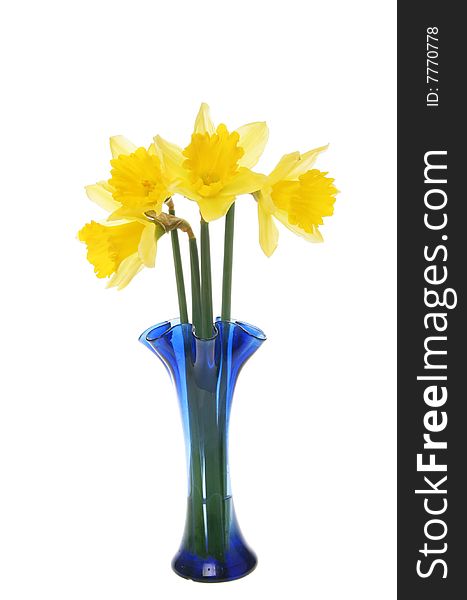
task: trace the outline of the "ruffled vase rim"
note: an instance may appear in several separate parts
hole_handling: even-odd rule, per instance
[[[159,323],[148,328],[139,336],[139,341],[144,344],[153,343],[169,334],[177,328],[190,327],[193,337],[200,342],[209,342],[216,339],[219,334],[218,324],[231,324],[238,327],[249,336],[260,341],[264,341],[267,339],[265,333],[259,328],[245,321],[234,319],[225,320],[218,317],[213,325],[213,336],[209,338],[201,338],[196,335],[193,325],[190,323],[182,324],[179,318],[175,318]]]

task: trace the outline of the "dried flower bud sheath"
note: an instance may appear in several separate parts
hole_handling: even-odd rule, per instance
[[[169,210],[169,214],[175,214],[175,208],[174,203],[172,197],[170,197],[165,200],[165,204],[166,204]]]
[[[189,223],[185,220],[177,216],[165,213],[161,213],[157,216],[156,212],[151,210],[145,213],[146,217],[155,222],[160,224],[166,232],[177,230],[187,233],[189,239],[195,238],[193,231]]]

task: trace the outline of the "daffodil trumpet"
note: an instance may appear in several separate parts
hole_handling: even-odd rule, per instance
[[[191,321],[197,336],[207,339],[213,335],[213,315],[210,228],[211,222],[225,217],[221,319],[228,322],[231,318],[235,207],[237,196],[251,194],[257,205],[260,247],[270,257],[278,246],[279,232],[275,222],[280,222],[289,230],[310,242],[322,242],[321,228],[324,217],[332,216],[337,189],[328,174],[314,168],[314,163],[327,146],[322,146],[304,153],[294,152],[284,155],[268,176],[253,170],[262,154],[268,139],[268,129],[265,122],[253,122],[231,130],[225,124],[213,125],[208,105],[203,103],[196,117],[194,127],[187,145],[178,146],[157,135],[149,146],[139,147],[120,135],[110,139],[111,159],[110,178],[86,187],[88,197],[109,213],[106,220],[90,222],[81,229],[77,237],[87,245],[87,256],[99,278],[109,278],[108,287],[124,288],[145,267],[154,268],[158,243],[165,233],[170,234],[181,323],[190,323],[187,301],[179,232],[187,234],[189,251],[191,300]],[[195,233],[187,221],[176,214],[173,197],[176,193],[198,205],[200,216],[200,256]]]

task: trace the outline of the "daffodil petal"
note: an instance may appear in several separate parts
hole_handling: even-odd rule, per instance
[[[288,220],[288,216],[285,211],[277,210],[274,215],[282,224],[295,234],[298,235],[308,241],[314,243],[320,243],[324,241],[322,235],[317,226],[313,226],[313,232],[311,233],[305,231],[297,226],[290,224]]]
[[[266,122],[254,122],[240,127],[236,130],[239,135],[239,140],[238,144],[245,152],[238,162],[240,166],[250,168],[254,166],[258,161],[265,148],[268,139],[269,131]]]
[[[235,200],[235,196],[218,196],[209,198],[199,197],[197,200],[202,217],[207,222],[215,220],[224,216],[227,212]]]
[[[122,154],[127,155],[134,153],[138,149],[135,145],[123,136],[119,135],[120,136],[114,136],[110,138],[110,145],[112,156],[115,159]]]
[[[203,200],[203,197],[194,190],[187,185],[186,186],[186,182],[177,182],[174,186],[173,191],[183,196],[187,199],[192,201],[199,202]]]
[[[199,206],[204,220],[211,221],[219,218],[225,215],[228,209],[235,200],[236,195],[252,193],[260,190],[266,179],[264,175],[252,172],[247,169],[241,168],[236,176],[215,196],[204,196],[200,194],[184,181],[179,181],[174,187],[174,191],[190,200],[195,201]]]
[[[185,160],[181,148],[157,135],[154,139],[154,145],[156,153],[159,157],[163,166],[165,173],[169,179],[180,179],[186,177],[186,172],[182,165]]]
[[[120,290],[126,287],[137,273],[143,268],[143,263],[138,253],[134,253],[123,260],[115,274],[111,278],[107,286],[108,288],[115,287]]]
[[[101,186],[107,191],[113,194],[114,188],[109,184],[108,180],[102,180],[97,183],[97,184]]]
[[[211,134],[215,133],[215,128],[210,116],[210,111],[209,107],[206,103],[202,103],[200,107],[199,111],[195,120],[194,129],[194,133],[200,133],[202,134],[207,133]]]
[[[328,145],[321,147],[311,150],[306,153],[301,155],[300,159],[297,163],[294,168],[292,168],[287,177],[287,179],[297,179],[301,175],[307,171],[312,167],[320,153],[326,150],[330,146]]]
[[[229,196],[252,193],[261,189],[266,181],[266,176],[249,170],[248,168],[241,167],[236,174],[222,189],[221,194]]]
[[[128,222],[133,221],[137,221],[141,223],[146,225],[148,221],[144,216],[144,208],[143,211],[140,207],[134,208],[129,208],[120,206],[108,216],[107,221],[109,222],[120,221]],[[148,205],[147,209],[151,211],[151,206]]]
[[[157,247],[154,224],[150,223],[143,230],[138,248],[138,254],[144,265],[145,266],[150,268],[154,267],[156,255]]]
[[[104,182],[98,182],[97,184],[89,185],[85,187],[86,193],[89,199],[94,202],[102,208],[111,213],[122,205],[114,199],[111,192],[104,186],[110,187]]]
[[[300,154],[297,150],[297,152],[290,153],[283,156],[268,177],[268,184],[273,185],[280,180],[288,178],[288,175],[297,164],[300,160]]]
[[[259,242],[262,249],[266,256],[270,257],[277,247],[278,243],[279,233],[271,215],[263,207],[261,202],[259,200],[258,205],[259,238]]]

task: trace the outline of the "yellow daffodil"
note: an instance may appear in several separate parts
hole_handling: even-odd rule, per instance
[[[87,186],[86,191],[89,198],[105,209],[112,213],[109,218],[113,220],[132,218],[141,218],[147,210],[152,210],[159,214],[162,210],[163,203],[170,194],[170,182],[165,173],[160,158],[156,153],[153,143],[148,149],[141,147],[137,147],[121,135],[110,138],[110,144],[112,156],[111,165],[111,178],[107,181],[101,181],[96,184]]]
[[[78,233],[78,239],[87,244],[87,257],[89,262],[94,265],[94,270],[98,278],[111,277],[107,287],[116,287],[122,290],[144,266],[154,267],[158,239],[166,232],[159,224],[141,219],[130,221],[117,221],[102,223],[92,221],[84,226]]]
[[[296,152],[283,156],[275,168],[270,174],[260,190],[253,194],[258,203],[259,239],[261,247],[267,256],[271,256],[277,246],[279,233],[275,224],[273,217],[277,219],[293,232],[312,242],[319,242],[324,241],[318,228],[323,222],[323,217],[332,215],[335,196],[338,192],[333,183],[334,179],[326,177],[327,173],[315,169],[311,169],[317,157],[328,146],[324,146],[310,151],[302,155]]]
[[[268,129],[265,122],[256,122],[245,125],[231,132],[221,123],[216,129],[211,119],[208,105],[203,103],[196,118],[190,144],[183,149],[157,136],[154,139],[156,151],[170,179],[175,181],[174,190],[197,203],[204,221],[211,221],[224,216],[238,195],[253,192],[261,188],[265,177],[250,170],[257,162],[263,151],[268,137]]]

